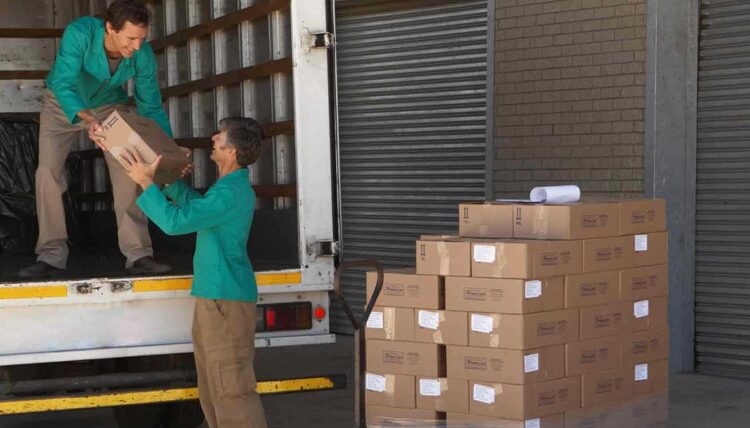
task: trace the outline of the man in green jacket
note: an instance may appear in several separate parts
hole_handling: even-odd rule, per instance
[[[133,79],[135,103],[139,114],[152,119],[171,137],[172,132],[167,116],[163,109],[158,85],[156,61],[153,51],[146,41],[150,14],[146,7],[132,0],[115,0],[108,9],[104,20],[93,17],[82,17],[70,23],[66,29],[54,64],[46,79],[47,90],[40,118],[39,149],[39,163],[36,175],[36,196],[39,230],[39,235],[36,248],[37,262],[18,271],[21,278],[41,278],[61,274],[66,267],[68,255],[66,223],[62,197],[67,188],[65,165],[66,158],[82,129],[88,129],[89,137],[103,149],[110,175],[114,200],[114,210],[117,218],[119,247],[126,259],[126,269],[132,274],[156,274],[168,272],[170,267],[154,260],[147,219],[135,203],[139,189],[126,175],[115,159],[108,153],[98,133],[103,120],[116,108],[129,111],[129,97],[123,86],[129,80]]]
[[[266,422],[260,399],[256,391],[256,381],[253,367],[256,317],[257,286],[253,269],[248,256],[247,246],[254,213],[255,194],[250,181],[248,166],[256,161],[261,151],[262,129],[255,120],[247,118],[226,118],[220,122],[220,131],[213,136],[212,160],[218,165],[219,178],[203,196],[179,180],[163,189],[152,182],[160,158],[150,165],[144,163],[135,151],[123,154],[125,169],[132,180],[145,190],[136,202],[150,219],[168,235],[177,235],[197,232],[192,290],[192,295],[196,297],[192,331],[200,402],[210,428],[265,428]]]

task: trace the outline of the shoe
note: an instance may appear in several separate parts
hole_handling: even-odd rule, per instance
[[[25,279],[34,279],[47,278],[59,276],[66,272],[64,271],[66,270],[57,268],[43,261],[37,261],[29,266],[22,268],[18,271],[18,277]]]
[[[167,264],[156,261],[152,256],[145,256],[135,261],[132,266],[126,269],[127,273],[132,274],[163,274],[171,271],[171,267]]]

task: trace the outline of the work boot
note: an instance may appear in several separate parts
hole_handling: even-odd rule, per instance
[[[132,266],[126,269],[127,273],[132,274],[163,274],[171,271],[171,267],[165,263],[158,262],[151,256],[145,256],[135,261]]]
[[[22,268],[18,271],[18,277],[25,279],[39,279],[59,276],[65,272],[65,270],[57,268],[43,261],[38,261],[26,267]]]

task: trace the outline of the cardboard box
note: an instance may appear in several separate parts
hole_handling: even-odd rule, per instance
[[[621,355],[621,343],[622,341],[620,337],[609,337],[604,338],[565,344],[565,376],[574,376],[587,373],[592,373],[601,371],[612,370],[621,367],[622,362]]]
[[[440,377],[445,375],[445,351],[442,345],[422,343],[375,340],[366,340],[366,368],[368,372]]]
[[[533,280],[465,277],[445,277],[446,309],[453,310],[516,314],[532,313],[562,309],[564,292],[563,277],[559,276]]]
[[[632,306],[627,302],[620,302],[620,303],[584,308],[580,308],[580,340],[588,340],[611,336],[620,336],[631,331]]]
[[[629,334],[622,337],[622,355],[623,365],[632,365],[639,363],[661,360],[669,358],[669,333],[667,328],[662,328]]]
[[[644,426],[640,425],[633,425],[626,421],[623,412],[621,404],[613,404],[589,408],[581,408],[569,411],[565,413],[565,423],[566,428],[622,428],[626,427],[631,428],[640,428]],[[629,401],[633,401],[632,397]]]
[[[564,350],[562,345],[554,346],[525,351],[506,349],[448,346],[446,351],[447,357],[447,371],[451,377],[471,380],[515,384],[537,383],[562,378],[564,374]]]
[[[620,272],[620,299],[624,301],[631,300],[639,300],[668,295],[669,281],[669,270],[667,264],[653,266],[643,267],[624,270]]]
[[[660,392],[668,390],[669,369],[668,360],[661,360],[643,363],[637,363],[633,366],[629,366],[632,378],[634,381],[634,395],[638,396]]]
[[[491,202],[469,202],[459,204],[459,235],[463,237],[486,238],[513,238],[513,205],[508,203],[496,202]]]
[[[666,230],[666,205],[664,199],[636,199],[634,200],[627,200],[619,202],[620,214],[620,226],[619,235],[630,235],[646,233],[657,232]]]
[[[464,379],[450,378],[432,378],[418,377],[416,387],[416,407],[441,412],[457,412],[468,413],[469,395],[468,380]]]
[[[500,419],[491,417],[452,412],[449,412],[445,415],[449,426],[454,426],[479,428],[483,427],[490,428],[528,428],[532,427],[545,428],[565,428],[565,419],[564,414],[560,414],[538,418],[523,420]]]
[[[513,237],[523,239],[584,239],[613,236],[619,235],[619,207],[617,203],[599,202],[580,202],[566,205],[516,204],[513,208]]]
[[[365,404],[370,405],[414,409],[416,405],[415,398],[415,376],[403,375],[384,374],[367,372],[365,375]]]
[[[654,428],[663,426],[667,426],[665,422],[668,420],[669,412],[669,392],[665,390],[657,393],[638,396],[631,400],[629,400],[621,405],[621,412],[623,419],[632,422],[627,426],[638,427],[645,427]]]
[[[619,368],[600,372],[583,374],[581,377],[581,406],[584,408],[620,402],[632,397],[634,393],[634,383],[631,371],[627,369]]]
[[[469,346],[514,349],[531,349],[577,341],[579,332],[579,315],[578,310],[561,310],[523,315],[476,313],[469,313]]]
[[[170,184],[180,179],[183,169],[190,163],[188,157],[181,151],[179,147],[152,119],[123,111],[115,110],[102,122],[103,134],[105,138],[104,144],[107,148],[110,154],[122,164],[121,156],[127,148],[137,151],[145,163],[153,163],[158,156],[163,156],[154,176],[154,182],[161,184]]]
[[[562,413],[580,407],[580,377],[569,377],[542,383],[522,385],[515,385],[470,381],[470,414],[502,418],[521,420],[536,418]]]
[[[423,275],[460,276],[471,276],[470,250],[471,242],[452,236],[422,236],[416,243],[416,274]]]
[[[492,240],[476,240],[472,242],[471,255],[471,269],[473,277],[534,279],[570,274],[580,273],[582,268],[582,246],[581,241],[554,241],[508,240],[502,241]]]
[[[410,308],[380,307],[375,306],[371,312],[365,327],[365,337],[368,339],[385,340],[406,341],[414,341],[414,333],[415,329],[414,322],[414,310]]]
[[[633,425],[626,421],[620,404],[613,404],[609,405],[590,408],[581,408],[569,411],[565,413],[565,424],[566,428],[641,428],[643,425]]]
[[[459,311],[449,311],[441,310],[437,311],[421,309],[415,309],[412,315],[414,327],[414,341],[418,342],[465,346],[468,344],[468,313]]]
[[[667,391],[643,396],[635,397],[619,403],[569,411],[565,415],[566,428],[639,428],[643,427],[654,428],[666,428],[669,409],[669,401]]]
[[[588,273],[564,276],[565,287],[564,308],[570,308],[587,307],[614,303],[619,301],[620,287],[620,277],[617,271],[606,272]]]
[[[395,307],[437,309],[444,309],[444,290],[443,279],[436,275],[417,275],[413,268],[388,270],[384,272],[384,281],[376,305],[386,307]],[[369,302],[374,292],[377,279],[377,272],[367,272],[366,277],[367,297]]]
[[[633,238],[628,236],[616,237],[591,239],[583,241],[583,271],[588,273],[593,272],[612,271],[629,268],[634,266],[633,252],[627,250],[632,249]]]
[[[630,235],[631,242],[630,246],[633,257],[633,267],[637,267],[666,264],[668,263],[668,234],[665,232],[653,233],[634,235]]]
[[[367,405],[365,409],[366,424],[371,427],[394,424],[399,424],[400,422],[435,421],[440,419],[440,415],[434,411],[422,409],[407,409],[381,406],[371,405]]]
[[[635,332],[651,329],[657,329],[667,327],[668,323],[668,297],[656,297],[632,302],[630,306],[631,330]]]

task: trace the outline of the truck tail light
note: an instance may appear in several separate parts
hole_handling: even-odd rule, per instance
[[[263,305],[258,305],[258,313],[259,319],[257,325],[258,331],[275,331],[306,330],[312,328],[312,306],[310,302],[286,303]]]
[[[316,321],[322,321],[327,316],[327,312],[326,309],[321,306],[317,305],[319,306],[316,306],[313,312],[313,315]]]

